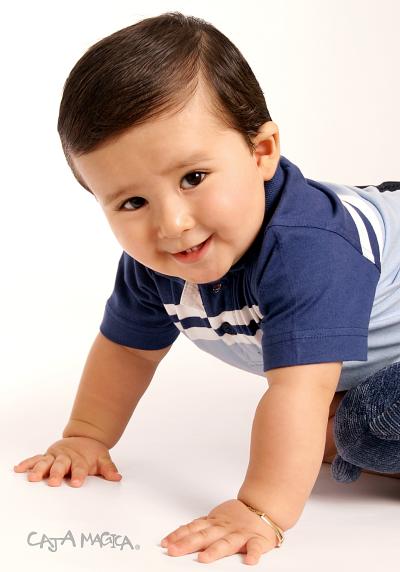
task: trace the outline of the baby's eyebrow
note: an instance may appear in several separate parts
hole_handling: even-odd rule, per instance
[[[196,153],[188,157],[184,160],[177,163],[168,165],[167,168],[160,174],[167,174],[167,173],[184,167],[188,167],[198,162],[205,161],[210,161],[211,157],[207,157],[203,154]],[[106,197],[104,203],[104,207],[115,201],[121,196],[136,189],[140,185],[132,184],[127,186],[119,189],[112,193]]]
[[[212,159],[203,153],[194,153],[185,159],[177,163],[173,163],[167,166],[165,170],[160,174],[165,174],[172,171],[180,168],[187,167],[195,163],[203,161],[208,161]]]

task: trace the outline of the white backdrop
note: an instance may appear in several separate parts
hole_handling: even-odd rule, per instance
[[[26,457],[42,452],[60,436],[67,422],[86,356],[101,323],[106,298],[111,294],[121,250],[95,200],[74,180],[63,155],[56,128],[63,83],[72,67],[87,48],[101,38],[140,19],[167,11],[177,10],[206,19],[228,36],[244,54],[262,86],[271,116],[280,128],[281,152],[309,178],[358,185],[377,184],[386,180],[400,180],[399,140],[400,124],[399,36],[400,4],[395,0],[298,0],[229,2],[177,1],[69,0],[65,2],[25,1],[3,3],[1,18],[1,91],[2,131],[0,140],[2,165],[1,252],[2,379],[1,422],[2,561],[15,571],[28,564],[30,570],[126,570],[178,569],[198,566],[196,553],[178,558],[168,557],[157,542],[176,527],[209,511],[213,506],[236,495],[246,472],[251,425],[256,405],[267,387],[262,378],[237,370],[206,354],[180,336],[160,367],[121,439],[110,453],[124,478],[118,485],[90,476],[81,489],[28,482],[25,475],[13,473],[13,465]],[[286,547],[263,556],[257,568],[273,570],[335,570],[346,562],[369,572],[399,559],[399,481],[365,474],[353,485],[339,485],[332,480],[325,464],[299,524],[287,533]],[[136,550],[60,547],[56,553],[27,545],[27,534],[33,530],[50,537],[64,536],[69,529],[75,534],[109,532],[128,536]],[[207,566],[222,570],[242,567],[242,556],[236,555]]]

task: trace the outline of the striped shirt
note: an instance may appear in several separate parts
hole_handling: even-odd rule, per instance
[[[274,177],[264,182],[265,210],[262,226],[249,249],[220,280],[203,284],[194,284],[177,277],[164,275],[146,267],[123,251],[119,261],[114,288],[106,304],[100,330],[104,336],[117,343],[140,349],[158,349],[171,345],[181,332],[201,349],[240,369],[263,376],[269,369],[294,365],[341,361],[343,365],[337,391],[346,390],[359,384],[369,375],[400,358],[400,183],[393,183],[389,192],[377,186],[358,187],[306,179],[293,163],[281,155]]]

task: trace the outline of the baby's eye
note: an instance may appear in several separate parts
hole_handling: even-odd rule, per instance
[[[193,175],[206,175],[206,173],[198,171],[194,171],[187,174],[182,178],[182,182],[185,179],[189,180],[190,178],[194,179]],[[192,183],[193,184],[196,186],[201,183],[204,179],[204,178],[199,179],[198,177],[197,179],[197,183],[195,179]]]
[[[126,201],[120,206],[119,210],[128,210],[132,211],[137,210],[142,206],[139,202],[146,200],[141,197],[132,197]],[[133,208],[125,208],[125,204],[126,205],[131,203],[134,205]]]
[[[141,202],[146,200],[141,197],[132,197],[123,203],[118,209],[124,211],[135,211],[140,209],[142,205]],[[194,171],[186,174],[181,181],[185,179],[189,181],[189,186],[198,186],[204,179],[207,173],[198,171]],[[130,204],[134,208],[125,208],[126,204]],[[200,177],[196,177],[196,175],[200,175]],[[202,179],[201,176],[205,176]]]

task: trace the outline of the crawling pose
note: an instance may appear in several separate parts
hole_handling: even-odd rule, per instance
[[[400,225],[400,184],[359,187],[305,179],[299,168],[280,153],[278,125],[272,121],[260,86],[239,50],[221,32],[202,20],[175,13],[148,18],[115,33],[92,46],[75,65],[65,83],[57,126],[66,158],[76,178],[100,205],[122,249],[114,289],[106,304],[100,330],[89,353],[68,425],[61,438],[44,453],[23,461],[14,470],[30,470],[30,481],[49,477],[49,485],[57,485],[70,472],[72,485],[82,485],[87,475],[99,474],[112,481],[121,479],[108,451],[117,443],[159,364],[181,332],[197,346],[233,366],[266,378],[266,390],[255,412],[248,469],[238,494],[168,535],[162,542],[171,556],[199,551],[199,561],[207,562],[242,551],[247,565],[283,542],[284,532],[298,521],[324,461],[332,461],[336,451],[332,423],[340,399],[377,371],[400,360]]]

